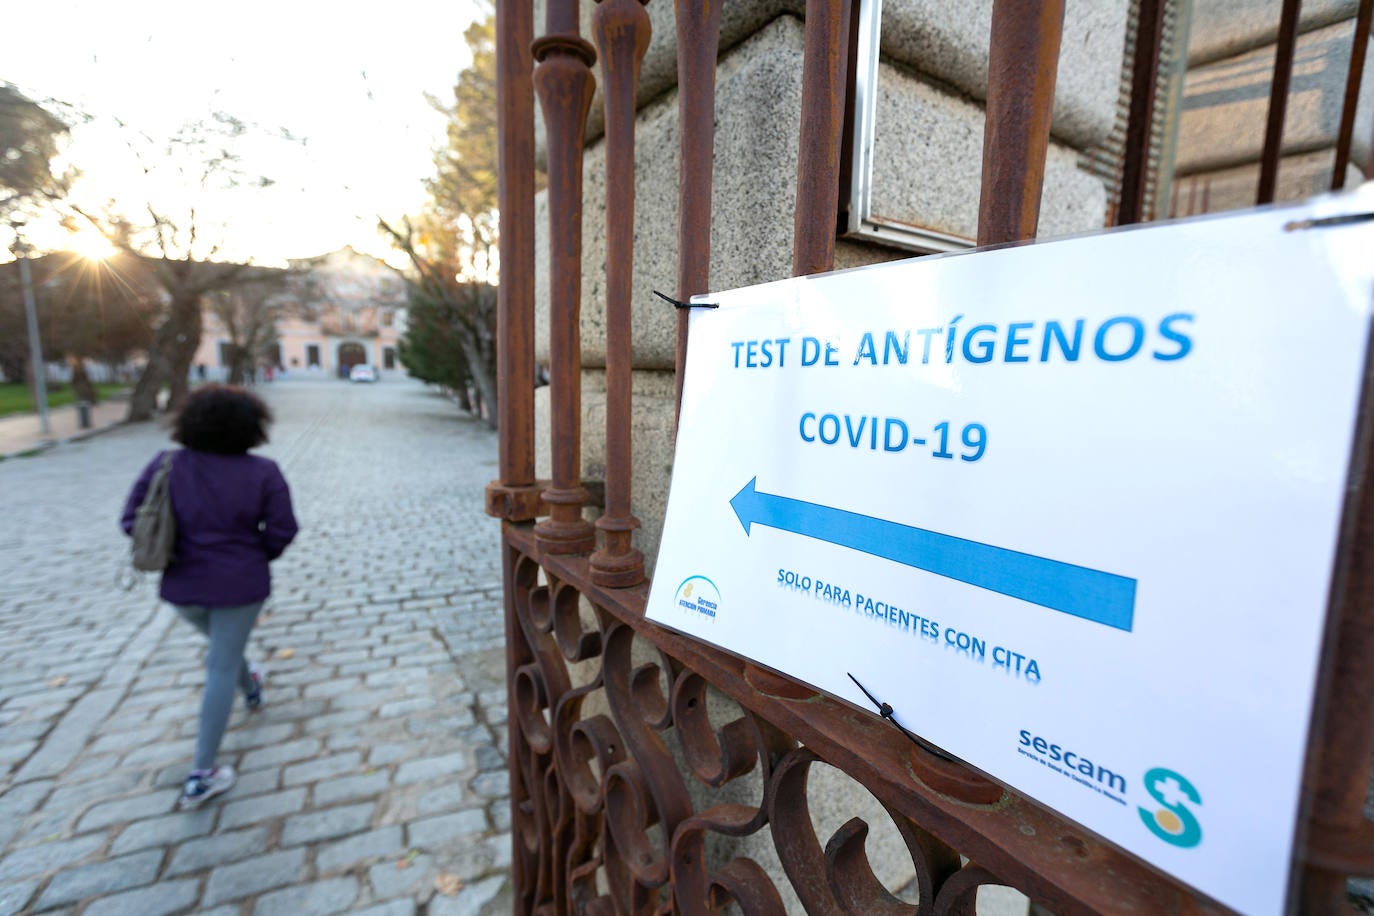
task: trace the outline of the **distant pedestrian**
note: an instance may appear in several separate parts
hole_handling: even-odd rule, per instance
[[[251,630],[270,591],[269,563],[283,552],[298,532],[288,486],[275,462],[247,452],[266,441],[272,413],[258,397],[238,387],[210,384],[195,389],[174,421],[172,439],[185,447],[173,453],[170,475],[170,495],[177,528],[175,557],[162,575],[160,594],[180,616],[208,637],[206,675],[193,768],[185,782],[179,805],[187,809],[231,788],[236,778],[232,768],[215,762],[238,686],[250,711],[262,704],[262,671],[245,661],[244,652]],[[127,535],[164,453],[159,452],[138,477],[123,510],[122,526]]]
[[[205,363],[198,363],[196,369],[198,380],[203,383],[207,377],[207,369]]]

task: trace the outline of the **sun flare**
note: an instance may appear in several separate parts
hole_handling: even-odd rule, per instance
[[[113,256],[117,250],[104,236],[94,231],[80,231],[71,235],[67,241],[68,248],[75,253],[88,260],[95,261],[103,261]]]

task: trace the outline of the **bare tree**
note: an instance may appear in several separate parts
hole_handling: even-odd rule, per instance
[[[254,281],[256,275],[249,265],[218,261],[228,226],[205,217],[199,203],[231,189],[271,185],[271,179],[245,174],[234,148],[250,127],[232,116],[217,112],[207,121],[187,124],[162,144],[142,134],[133,146],[146,174],[156,173],[180,189],[178,202],[145,202],[137,219],[122,213],[113,203],[98,215],[74,207],[119,248],[144,258],[164,294],[165,312],[155,331],[145,367],[130,399],[128,421],[149,420],[156,413],[157,397],[164,383],[170,387],[169,410],[178,407],[188,391],[190,367],[201,338],[206,295],[229,290]],[[294,143],[300,141],[282,130],[279,139]]]
[[[212,313],[219,321],[229,338],[229,383],[243,384],[252,379],[255,369],[277,341],[276,321],[288,305],[285,295],[290,272],[256,267],[240,284],[230,288],[213,290],[206,294],[206,300]]]
[[[7,222],[17,210],[35,201],[51,201],[65,193],[74,173],[57,174],[52,171],[52,162],[58,152],[59,142],[68,132],[69,124],[43,105],[29,98],[10,83],[0,83],[0,217]]]

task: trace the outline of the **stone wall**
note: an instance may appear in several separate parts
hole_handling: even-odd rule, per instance
[[[1173,214],[1185,215],[1254,206],[1256,197],[1279,19],[1279,4],[1266,0],[1195,0],[1189,43],[1189,64],[1177,137]],[[1353,38],[1357,0],[1309,0],[1303,3],[1283,135],[1276,201],[1297,201],[1329,189]],[[1352,145],[1352,163],[1366,164],[1374,131],[1374,55],[1368,51]],[[1364,178],[1355,164],[1347,169],[1347,188]]]

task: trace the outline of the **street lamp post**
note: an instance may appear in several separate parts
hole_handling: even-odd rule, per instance
[[[43,357],[32,281],[28,256],[30,248],[21,235],[23,223],[13,221],[12,226],[15,233],[15,240],[12,250],[18,261],[30,348],[30,358],[34,382],[34,399],[39,418],[41,436],[47,436],[51,434]]]

